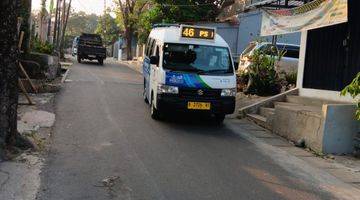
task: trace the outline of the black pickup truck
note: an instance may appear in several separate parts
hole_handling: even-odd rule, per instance
[[[89,34],[83,33],[79,38],[78,42],[77,51],[77,59],[79,63],[81,63],[83,59],[94,60],[98,60],[99,64],[103,66],[103,62],[105,58],[106,60],[106,49],[103,45],[102,39],[100,35],[94,34]]]

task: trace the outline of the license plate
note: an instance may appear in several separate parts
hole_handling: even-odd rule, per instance
[[[88,57],[92,58],[96,58],[96,56],[94,55],[89,55]]]
[[[187,108],[193,110],[210,110],[211,106],[211,104],[206,102],[188,102]]]

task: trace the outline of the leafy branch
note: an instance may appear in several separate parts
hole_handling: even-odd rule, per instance
[[[344,96],[347,94],[350,94],[351,97],[355,99],[356,98],[359,96],[360,92],[360,71],[356,76],[354,80],[347,86],[341,91],[341,95]],[[359,121],[360,119],[360,100],[358,100],[357,105],[356,117]]]

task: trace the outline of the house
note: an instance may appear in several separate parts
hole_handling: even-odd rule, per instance
[[[222,11],[217,18],[217,21],[225,23],[228,23],[237,28],[237,30],[233,30],[233,34],[222,34],[220,31],[219,33],[229,44],[231,46],[236,44],[235,52],[233,49],[234,54],[240,55],[242,52],[248,45],[251,41],[258,40],[271,42],[274,38],[270,36],[266,37],[260,37],[262,14],[261,10],[257,7],[252,5],[263,2],[258,0],[234,0],[232,1],[225,1],[222,7]],[[300,33],[290,33],[292,34],[277,35],[277,42],[284,43],[296,44],[300,44]],[[230,37],[232,37],[235,35],[237,36],[237,40],[234,43]]]
[[[275,133],[295,142],[301,142],[311,149],[320,153],[331,153],[336,154],[351,153],[354,149],[355,139],[360,129],[360,122],[355,120],[356,101],[348,96],[341,96],[340,92],[344,87],[350,83],[355,76],[360,70],[360,14],[358,11],[360,8],[360,1],[352,0],[348,0],[347,3],[348,22],[324,27],[301,31],[301,40],[300,57],[298,69],[297,89],[276,96],[259,103],[240,110],[241,113],[246,115],[266,127],[270,129]],[[314,3],[333,3],[336,1],[322,1],[318,0]],[[346,2],[339,0],[335,0],[341,2]]]

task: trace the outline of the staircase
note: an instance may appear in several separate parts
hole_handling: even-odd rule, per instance
[[[250,119],[259,125],[272,131],[274,117],[276,110],[287,110],[290,112],[306,112],[307,114],[317,116],[321,118],[322,109],[322,105],[328,103],[336,103],[321,99],[316,99],[312,98],[293,95],[287,95],[284,101],[277,101],[273,102],[273,104],[268,107],[260,107],[257,113],[251,114],[246,114],[249,119]]]
[[[279,96],[273,97],[253,105],[240,110],[239,115],[248,118],[263,127],[270,130],[274,133],[288,139],[293,142],[304,141],[306,146],[319,153],[350,153],[354,146],[360,152],[360,136],[355,137],[354,133],[358,131],[359,124],[353,117],[355,110],[355,106],[350,103],[345,103],[307,97],[299,96],[295,94],[283,94]]]

